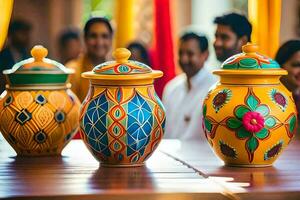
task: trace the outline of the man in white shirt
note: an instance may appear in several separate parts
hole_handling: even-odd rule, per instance
[[[211,73],[209,69],[204,64],[207,59],[209,54],[208,49],[208,39],[204,36],[200,36],[194,33],[186,33],[180,38],[179,51],[179,63],[181,68],[184,73],[176,77],[166,85],[163,95],[163,100],[166,110],[166,123],[165,138],[171,138],[185,140],[194,140],[192,139],[201,140],[205,140],[205,136],[202,129],[202,104],[211,86],[213,86],[217,81],[217,77]]]

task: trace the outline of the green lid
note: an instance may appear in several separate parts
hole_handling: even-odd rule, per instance
[[[48,54],[48,50],[42,46],[38,45],[32,48],[31,52],[32,58],[27,59],[17,63],[10,69],[2,71],[6,76],[8,83],[8,85],[13,86],[18,86],[39,85],[63,85],[67,82],[68,75],[74,73],[74,71],[65,67],[64,65],[53,60],[46,58],[47,54]]]
[[[233,56],[229,58],[222,64],[221,68],[227,70],[227,69],[234,70],[234,69],[241,70],[254,70],[263,69],[261,70],[270,69],[279,69],[280,67],[278,63],[270,58],[264,56],[258,53],[257,54],[258,48],[258,46],[253,44],[247,43],[249,44],[242,46],[243,53],[238,54]]]

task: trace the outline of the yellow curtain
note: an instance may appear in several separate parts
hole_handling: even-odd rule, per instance
[[[271,57],[274,57],[279,46],[280,32],[281,5],[281,0],[248,0],[248,7],[249,19],[253,26],[252,38],[252,42],[258,44],[260,48],[260,52]]]
[[[124,47],[131,41],[134,39],[134,0],[116,0],[115,11],[116,28],[115,37],[115,48]]]
[[[10,20],[13,7],[13,0],[0,0],[0,51],[4,44],[6,39],[8,28]]]

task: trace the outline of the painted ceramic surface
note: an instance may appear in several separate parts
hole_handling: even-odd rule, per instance
[[[122,165],[141,164],[151,155],[163,137],[165,122],[165,116],[164,109],[159,99],[155,94],[153,86],[144,86],[139,87],[113,87],[109,88],[101,87],[93,87],[90,92],[92,96],[83,104],[83,108],[81,116],[80,125],[83,139],[92,153],[97,159],[105,164],[118,164]]]
[[[217,156],[221,158],[227,165],[255,167],[271,165],[275,161],[292,139],[296,132],[297,118],[296,108],[291,94],[279,81],[280,76],[278,74],[275,82],[271,70],[269,75],[263,76],[267,80],[271,80],[269,84],[257,77],[262,75],[256,76],[250,73],[248,77],[244,75],[249,72],[244,70],[240,72],[240,77],[238,70],[234,70],[230,84],[227,79],[221,77],[227,75],[220,73],[221,79],[221,83],[218,85],[208,93],[203,105],[203,126],[207,139]],[[248,84],[238,84],[242,79],[248,79]],[[225,80],[226,84],[222,84],[222,80]]]
[[[0,128],[1,132],[5,138],[14,149],[18,155],[29,156],[52,155],[59,155],[64,147],[72,138],[78,129],[79,109],[80,102],[75,95],[69,90],[45,91],[38,91],[34,90],[30,91],[14,91],[8,90],[6,95],[0,102],[0,118],[1,124]]]
[[[131,54],[132,53],[128,50],[124,48],[117,48],[113,53],[113,57],[114,57],[116,61],[110,61],[97,65],[93,70],[96,74],[109,75],[127,75],[140,74],[151,73],[152,69],[148,66],[140,62],[131,60],[128,60]]]
[[[7,81],[7,90],[0,96],[0,122],[1,120],[0,130],[5,138],[15,150],[19,156],[31,156],[54,155],[59,155],[64,147],[78,130],[79,126],[79,113],[80,103],[78,99],[69,88],[67,81],[68,75],[73,72],[66,68],[61,64],[46,58],[48,50],[41,46],[35,46],[31,51],[32,57],[16,64],[10,69],[4,71]]]
[[[151,73],[151,68],[148,66],[144,64],[137,61],[128,60],[128,61],[126,64],[122,63],[108,62],[98,65],[93,71],[99,74],[117,75],[124,74],[138,74]]]
[[[150,157],[163,137],[165,124],[165,113],[164,108],[160,100],[156,94],[153,85],[153,79],[147,78],[148,83],[144,85],[144,81],[138,78],[145,74],[125,75],[128,71],[120,73],[125,77],[121,80],[118,79],[118,71],[107,83],[107,80],[100,80],[108,77],[95,74],[85,73],[99,82],[92,82],[88,95],[81,108],[80,123],[81,135],[87,147],[97,160],[101,161],[101,165],[117,167],[130,166],[138,166],[143,165],[145,160]],[[117,62],[119,62],[124,66],[131,66],[128,64],[133,62],[121,61],[117,57]],[[151,68],[147,67],[148,73],[152,73]],[[101,86],[104,82],[111,85]],[[138,69],[140,66],[134,66],[133,69]],[[131,53],[125,49],[125,53]],[[119,63],[113,66],[120,66]],[[126,85],[130,81],[131,85]],[[128,54],[124,57],[129,57]],[[105,64],[100,65],[105,67]]]

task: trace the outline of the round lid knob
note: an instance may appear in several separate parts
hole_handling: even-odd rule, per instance
[[[247,54],[252,53],[257,53],[259,48],[258,49],[258,45],[254,44],[248,42],[247,44],[242,47],[242,51]]]
[[[41,45],[37,45],[33,47],[31,51],[31,54],[35,61],[38,62],[42,62],[44,58],[48,55],[48,50]]]
[[[121,63],[127,63],[130,56],[131,56],[131,52],[128,49],[124,48],[118,48],[112,53],[114,54],[112,54],[116,61],[116,62]]]

